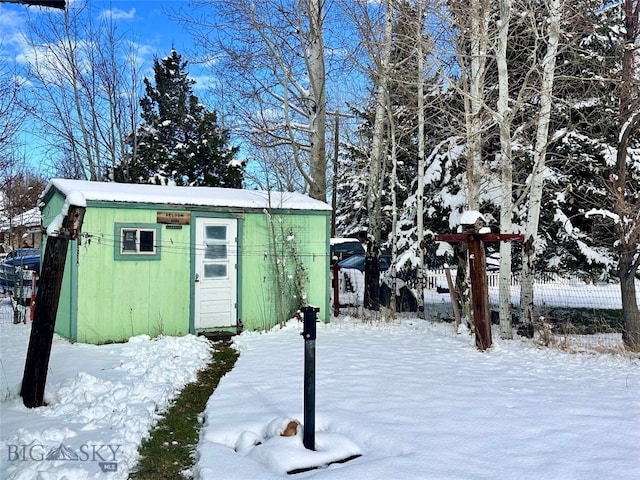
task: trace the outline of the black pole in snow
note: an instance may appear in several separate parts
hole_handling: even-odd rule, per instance
[[[316,325],[317,313],[320,309],[317,307],[308,306],[302,308],[304,320],[304,325],[302,334],[305,341],[304,385],[304,411],[303,434],[303,444],[306,449],[311,450],[315,450],[315,353]]]

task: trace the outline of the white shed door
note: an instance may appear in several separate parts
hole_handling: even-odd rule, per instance
[[[195,289],[195,316],[194,323],[195,329],[207,329],[211,328],[236,326],[237,308],[236,302],[237,254],[237,223],[236,219],[218,218],[196,218]]]

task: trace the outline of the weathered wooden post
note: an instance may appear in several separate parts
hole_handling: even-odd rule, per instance
[[[445,265],[444,268],[451,299],[454,315],[454,323],[456,332],[461,322],[461,315],[459,310],[459,306],[456,297],[457,293],[452,279],[449,265]]]
[[[340,310],[339,285],[339,272],[340,268],[337,261],[332,265],[333,277],[332,281],[333,295],[333,314],[336,318],[339,314]]]
[[[42,406],[57,312],[69,241],[79,238],[86,205],[84,198],[77,198],[72,194],[73,204],[68,198],[61,212],[51,224],[47,230],[47,240],[42,265],[39,287],[36,298],[34,315],[26,360],[21,391],[24,405],[30,408]]]
[[[376,311],[380,311],[380,276],[379,265],[380,249],[376,242],[369,242],[365,258],[365,286],[363,303],[365,309]]]
[[[468,236],[467,244],[469,255],[469,266],[472,296],[472,308],[476,337],[476,345],[479,350],[485,350],[491,347],[492,341],[491,334],[490,311],[488,295],[488,287],[486,269],[486,263],[485,246],[479,231]]]
[[[304,324],[302,334],[305,341],[304,384],[304,410],[303,433],[303,446],[309,450],[315,450],[315,355],[316,323],[319,307],[307,306],[302,308]]]
[[[491,242],[517,240],[524,241],[524,234],[494,234],[486,227],[484,218],[480,212],[472,211],[464,213],[461,223],[462,233],[436,235],[435,240],[447,242],[463,242],[467,244],[469,253],[472,306],[476,345],[479,350],[483,351],[490,347],[492,343],[486,267],[485,242]]]

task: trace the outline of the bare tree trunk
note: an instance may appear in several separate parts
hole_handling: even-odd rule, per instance
[[[489,5],[487,0],[470,0],[469,6],[470,36],[470,50],[471,58],[469,78],[469,108],[466,121],[467,127],[467,147],[468,151],[467,168],[467,177],[469,193],[468,206],[471,211],[479,209],[480,185],[479,176],[482,171],[482,148],[483,144],[482,135],[484,124],[482,114],[484,103],[484,98],[486,63],[486,59],[488,51],[488,35]]]
[[[498,72],[498,80],[499,94],[496,117],[499,129],[501,150],[500,155],[501,181],[500,228],[502,232],[511,233],[513,227],[512,222],[513,203],[512,194],[512,147],[511,124],[512,115],[509,105],[509,83],[507,57],[507,43],[511,14],[511,0],[500,0],[500,20],[498,34],[496,57]],[[513,338],[511,316],[511,270],[512,266],[511,255],[511,242],[500,242],[499,307],[500,334],[502,338],[509,339]]]
[[[636,272],[640,262],[637,252],[634,259],[634,252],[637,247],[633,249],[629,245],[626,252],[621,252],[619,260],[620,266],[620,291],[622,298],[622,314],[623,326],[622,339],[625,345],[629,350],[636,351],[640,351],[640,312],[638,309],[638,299],[636,293]],[[636,239],[639,230],[636,226]]]
[[[416,38],[417,74],[417,102],[418,110],[417,114],[418,118],[418,168],[416,209],[417,223],[417,236],[419,256],[419,263],[417,271],[417,305],[419,318],[425,318],[424,305],[425,276],[424,219],[424,186],[425,164],[425,116],[424,93],[424,58],[422,29],[423,3],[419,1],[417,7],[417,14],[420,21],[416,23]]]
[[[310,149],[310,169],[312,181],[310,188],[310,197],[326,202],[327,185],[326,184],[327,166],[325,146],[326,120],[326,101],[325,78],[324,43],[323,36],[324,0],[305,0],[303,4],[303,14],[307,16],[309,25],[308,42],[307,68],[311,90],[311,96],[310,101],[312,105],[309,111]]]
[[[339,132],[340,128],[340,113],[339,111],[334,114],[334,128],[333,137],[334,149],[332,171],[332,201],[331,230],[331,238],[336,237],[336,223],[337,201],[339,162],[339,140],[340,136]]]
[[[465,113],[466,150],[467,160],[466,167],[467,190],[467,205],[469,210],[478,210],[480,198],[480,181],[483,168],[482,157],[485,102],[484,96],[485,86],[486,60],[489,42],[488,33],[488,26],[490,7],[488,0],[461,0],[453,3],[458,28],[462,33],[458,47],[458,58],[462,66],[461,81]],[[456,289],[462,314],[472,324],[468,270],[467,248],[465,244],[460,244],[456,277]]]
[[[128,167],[135,158],[137,150],[137,124],[139,120],[139,108],[138,93],[140,81],[142,77],[136,64],[137,51],[133,44],[123,52],[118,49],[122,39],[115,36],[115,25],[110,22],[105,33],[107,40],[99,51],[99,56],[97,72],[108,107],[108,121],[105,129],[98,129],[101,134],[106,151],[104,156],[109,160],[103,163],[112,170],[119,164],[125,173],[125,178],[130,180]],[[127,60],[121,61],[123,55]]]
[[[640,351],[640,312],[635,288],[636,274],[640,264],[640,200],[630,192],[627,176],[629,140],[640,133],[640,84],[637,74],[636,52],[640,35],[640,0],[624,0],[623,6],[625,25],[624,50],[622,62],[622,73],[618,119],[620,131],[617,155],[616,174],[612,176],[613,184],[614,211],[619,219],[615,226],[618,242],[618,258],[623,314],[623,341],[629,350]]]
[[[397,310],[396,306],[397,292],[397,255],[398,251],[397,240],[397,224],[398,216],[397,193],[397,168],[398,164],[397,155],[397,148],[396,127],[393,115],[389,108],[389,123],[391,150],[391,164],[392,164],[390,181],[391,185],[392,211],[391,242],[391,249],[392,261],[390,269],[391,275],[391,282],[389,304],[389,308],[391,312],[391,317],[396,319]]]
[[[383,43],[380,47],[381,51],[380,55],[381,59],[376,76],[377,91],[371,159],[369,172],[370,176],[367,197],[367,206],[369,213],[369,233],[370,241],[379,246],[381,241],[382,225],[381,196],[383,178],[384,164],[386,157],[385,125],[387,124],[387,116],[386,109],[388,94],[388,87],[393,21],[393,12],[390,0],[385,0],[384,32]]]
[[[560,35],[560,26],[562,18],[562,0],[549,0],[549,16],[547,20],[547,49],[542,62],[542,81],[539,99],[540,104],[533,158],[534,164],[530,182],[530,190],[525,239],[525,244],[521,283],[521,317],[524,323],[531,326],[533,322],[534,310],[533,290],[534,280],[534,264],[536,257],[536,248],[535,241],[538,231],[545,172],[546,166],[546,151],[549,133],[549,125],[553,100],[552,95],[555,72],[555,67]]]

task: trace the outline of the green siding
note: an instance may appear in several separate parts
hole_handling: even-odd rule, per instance
[[[135,260],[117,260],[113,252],[118,239],[115,235],[114,224],[121,223],[155,224],[158,209],[116,208],[102,208],[89,205],[84,218],[83,233],[91,235],[79,249],[78,262],[78,322],[77,341],[95,343],[124,340],[132,336],[141,334],[158,335],[183,335],[188,333],[189,317],[190,225],[185,225],[180,229],[168,229],[163,224],[159,246],[161,261]]]
[[[138,334],[159,335],[182,335],[194,332],[193,305],[193,236],[197,216],[238,218],[238,315],[246,330],[268,329],[290,318],[301,305],[308,304],[320,307],[319,320],[330,319],[328,281],[329,268],[328,247],[330,211],[282,211],[274,213],[202,211],[193,207],[175,206],[174,211],[191,211],[191,224],[177,228],[157,223],[157,212],[173,210],[168,206],[99,202],[88,202],[83,225],[81,242],[70,241],[56,325],[56,332],[74,341],[93,343],[123,341]],[[156,260],[119,260],[115,253],[117,224],[157,225],[160,229],[160,258]],[[45,227],[60,212],[65,198],[55,192],[46,199],[43,215]],[[299,298],[300,287],[306,294],[306,299]],[[296,278],[304,278],[303,285],[297,286]]]
[[[290,318],[301,305],[310,304],[320,307],[318,319],[329,319],[327,280],[329,272],[327,226],[330,219],[328,212],[308,212],[295,214],[245,214],[243,241],[241,249],[242,265],[241,287],[242,319],[245,328],[252,330],[267,329]],[[307,294],[306,300],[299,298],[300,287],[296,284],[298,278],[303,278],[302,291]],[[304,271],[300,276],[300,265]]]

